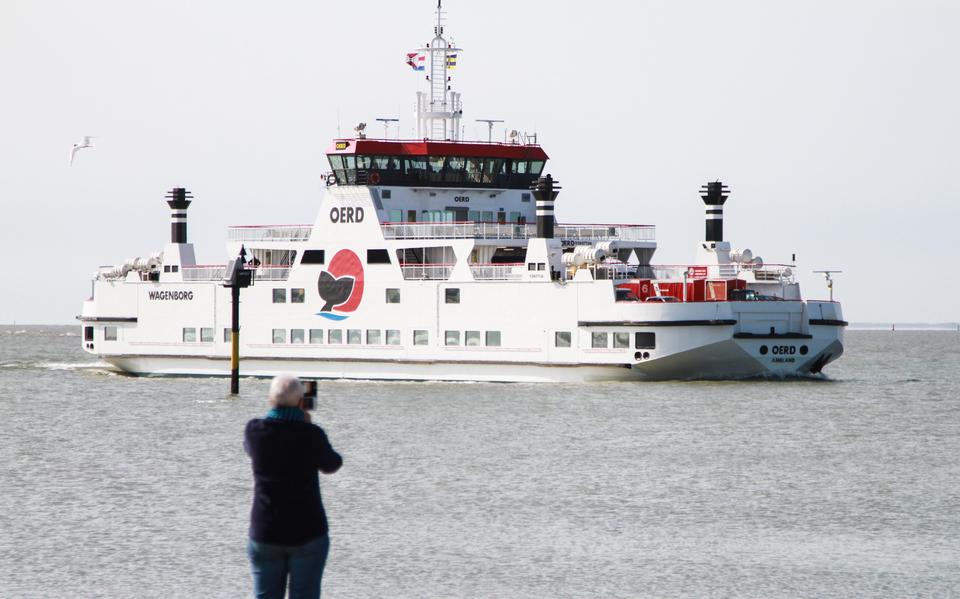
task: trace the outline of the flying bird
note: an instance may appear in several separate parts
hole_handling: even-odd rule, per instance
[[[84,136],[80,142],[74,143],[72,148],[70,152],[69,160],[69,164],[72,165],[76,154],[80,149],[90,148],[94,147],[91,141],[94,136]]]

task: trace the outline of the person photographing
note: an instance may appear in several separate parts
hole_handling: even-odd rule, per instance
[[[329,548],[328,524],[320,493],[318,472],[332,474],[342,466],[342,458],[332,447],[323,429],[312,423],[308,410],[314,407],[316,388],[312,382],[312,393],[305,394],[304,384],[293,375],[279,375],[272,380],[269,392],[270,409],[264,417],[250,420],[245,429],[244,447],[251,460],[255,484],[249,534],[248,555],[252,565],[255,597],[283,599],[289,581],[290,599],[316,598],[320,596],[321,580]]]

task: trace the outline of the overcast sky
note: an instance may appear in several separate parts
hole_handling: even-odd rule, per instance
[[[805,296],[827,297],[816,269],[842,268],[835,290],[849,321],[959,321],[960,287],[955,258],[960,220],[960,1],[645,1],[541,2],[445,0],[448,32],[462,49],[453,85],[463,93],[467,138],[486,138],[477,118],[505,119],[507,127],[536,133],[551,159],[547,168],[565,187],[556,204],[559,222],[655,223],[659,242],[656,263],[688,263],[703,235],[703,208],[697,192],[704,182],[720,178],[733,189],[725,211],[725,238],[776,263],[796,253]],[[202,263],[224,263],[225,226],[232,224],[312,223],[321,197],[325,152],[341,123],[345,135],[361,119],[377,135],[376,117],[399,117],[405,138],[414,130],[413,103],[423,78],[404,65],[404,54],[430,40],[433,0],[343,2],[162,0],[4,0],[0,6],[0,196],[3,208],[0,254],[6,263],[0,288],[0,323],[74,323],[96,267],[155,252],[169,239],[169,213],[163,196],[170,187],[185,186],[196,195],[189,212],[189,233]],[[96,149],[82,151],[73,167],[66,165],[70,146],[83,135],[96,135]]]

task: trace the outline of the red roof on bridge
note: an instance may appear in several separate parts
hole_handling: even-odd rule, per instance
[[[539,145],[477,142],[418,140],[414,141],[370,139],[336,139],[328,154],[390,155],[411,156],[449,156],[487,158],[502,158],[536,160],[547,160],[548,156]]]

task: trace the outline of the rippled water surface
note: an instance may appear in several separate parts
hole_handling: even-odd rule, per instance
[[[341,472],[321,480],[333,532],[323,597],[957,597],[960,588],[960,334],[948,332],[850,332],[845,357],[828,368],[830,380],[564,385],[321,383],[317,416],[346,462]],[[243,380],[239,398],[229,398],[223,379],[134,378],[116,375],[82,354],[76,327],[0,327],[0,597],[243,597],[252,594],[244,548],[251,489],[250,467],[241,447],[244,422],[265,412],[266,381]]]

